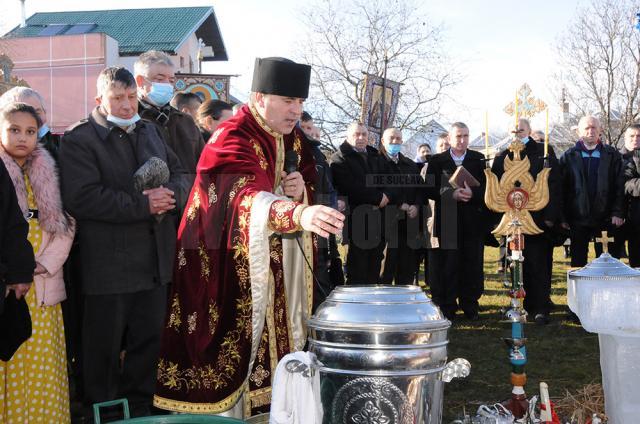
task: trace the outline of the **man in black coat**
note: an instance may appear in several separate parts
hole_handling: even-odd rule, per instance
[[[179,161],[173,152],[164,142],[156,126],[140,119],[137,113],[136,85],[133,76],[124,68],[111,67],[102,71],[98,78],[98,105],[88,118],[73,125],[64,135],[59,155],[60,161],[62,193],[66,208],[77,220],[84,301],[83,334],[83,375],[86,406],[120,397],[127,397],[136,416],[148,414],[155,388],[156,361],[159,351],[160,336],[166,310],[167,284],[171,281],[176,237],[176,217],[173,209],[184,204],[188,189]],[[157,177],[165,182],[144,190],[134,186],[134,175],[143,165],[147,167],[152,156],[164,161],[168,170],[168,179]],[[121,372],[120,367],[120,349],[127,351]]]
[[[623,150],[624,166],[625,190],[626,202],[628,210],[624,226],[625,230],[624,232],[628,240],[628,251],[629,265],[632,267],[640,267],[640,124],[632,124],[625,132],[625,146]]]
[[[478,319],[479,306],[478,301],[483,292],[484,286],[483,264],[484,240],[487,228],[484,200],[485,182],[485,158],[481,153],[467,149],[469,140],[469,130],[466,124],[460,122],[452,123],[449,133],[450,148],[446,151],[432,156],[426,174],[427,196],[435,201],[435,214],[434,235],[438,238],[439,248],[429,250],[429,266],[428,277],[433,301],[439,306],[447,318],[454,319],[456,311],[461,308],[468,319]],[[458,166],[462,166],[481,184],[476,187],[463,186],[455,189],[449,184],[449,180]]]
[[[191,116],[176,109],[169,104],[173,96],[173,85],[175,81],[175,67],[170,57],[164,52],[152,50],[142,54],[134,64],[134,72],[138,90],[139,105],[138,109],[140,116],[156,125],[168,146],[175,152],[184,170],[188,175],[189,186],[194,182],[197,164],[205,144],[199,129]]]
[[[542,210],[530,213],[537,226],[545,232],[541,234],[533,235],[525,235],[525,241],[523,271],[523,280],[526,293],[524,306],[530,316],[539,324],[547,324],[551,305],[550,297],[553,248],[551,229],[558,223],[560,217],[561,203],[560,177],[557,158],[553,149],[550,145],[547,163],[551,170],[548,178],[549,194],[549,203]],[[520,154],[521,159],[529,158],[530,166],[529,172],[535,179],[545,166],[544,145],[535,141],[531,136],[531,129],[529,121],[525,119],[520,119],[516,136],[525,144],[525,148]],[[513,152],[505,150],[498,154],[493,162],[492,171],[500,179],[504,172],[504,161],[506,156],[513,160]]]
[[[24,217],[18,204],[13,184],[4,165],[0,160],[0,313],[2,313],[5,297],[12,289],[18,298],[24,296],[31,286],[35,264],[33,249],[27,238],[28,230],[28,224]]]
[[[332,157],[330,163],[334,183],[339,195],[345,197],[348,206],[344,239],[348,244],[347,265],[347,284],[376,284],[379,280],[384,248],[383,210],[392,199],[391,190],[374,180],[378,176],[387,174],[385,162],[378,150],[368,145],[368,131],[362,123],[353,123],[348,127],[346,140]]]
[[[313,310],[319,306],[336,286],[344,284],[344,279],[342,275],[342,265],[337,248],[336,236],[332,234],[327,238],[316,236],[317,242],[316,276],[317,280],[314,287]],[[319,204],[337,209],[337,192],[334,186],[330,167],[324,154],[320,149],[321,144],[319,140],[318,129],[314,124],[313,118],[308,112],[303,111],[300,121],[300,126],[306,136],[305,141],[310,145],[316,164],[317,180],[314,186],[314,203]]]
[[[426,201],[420,171],[421,167],[417,163],[403,155],[400,151],[403,141],[401,131],[395,128],[388,128],[383,132],[381,152],[390,173],[387,177],[391,189],[395,192],[393,204],[389,204],[385,209],[385,227],[386,251],[384,265],[381,280],[381,284],[393,284],[409,285],[414,283],[417,265],[417,252],[426,244],[422,236],[419,216],[420,208]]]
[[[619,258],[622,242],[618,236],[618,230],[624,221],[624,176],[621,154],[613,147],[604,143],[600,137],[601,129],[599,120],[592,116],[586,116],[580,119],[578,126],[579,139],[575,146],[566,151],[559,159],[563,194],[563,213],[562,226],[570,232],[571,246],[571,267],[585,267],[587,260],[589,243],[594,236],[599,237],[604,229],[617,240],[608,248],[613,257]],[[596,242],[594,246],[597,257],[602,253],[602,245]]]

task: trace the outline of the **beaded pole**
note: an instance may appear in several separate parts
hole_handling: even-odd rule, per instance
[[[524,234],[539,234],[543,232],[534,222],[530,212],[540,210],[546,206],[549,199],[548,178],[550,170],[547,166],[539,173],[536,181],[529,172],[530,163],[528,158],[521,159],[520,154],[525,145],[516,137],[509,147],[514,159],[504,156],[504,173],[499,182],[497,176],[486,168],[487,185],[485,196],[487,207],[493,211],[503,213],[502,220],[492,234],[506,236],[512,253],[509,259],[513,266],[509,295],[510,299],[510,307],[506,312],[506,318],[511,324],[511,337],[504,339],[509,347],[509,357],[512,368],[511,377],[512,397],[504,404],[517,418],[521,418],[527,410],[528,404],[524,388],[526,383],[525,367],[527,360],[526,340],[523,326],[526,321],[526,312],[522,306],[526,294],[523,287],[522,273],[524,241]]]

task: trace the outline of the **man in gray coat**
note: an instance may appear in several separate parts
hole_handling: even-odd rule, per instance
[[[87,118],[75,124],[65,133],[59,154],[63,197],[66,208],[77,220],[84,303],[83,332],[83,374],[86,405],[122,397],[128,398],[134,415],[148,415],[155,386],[155,373],[161,332],[166,307],[167,285],[170,281],[175,250],[176,222],[175,209],[183,207],[188,188],[179,160],[165,142],[156,126],[140,119],[138,112],[137,86],[133,76],[126,68],[111,67],[102,71],[98,78],[96,100],[98,105]],[[141,185],[135,178],[146,168],[148,180]],[[127,352],[121,369],[120,353],[123,349]]]

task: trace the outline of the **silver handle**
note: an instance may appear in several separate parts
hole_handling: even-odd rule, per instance
[[[463,378],[467,377],[470,373],[471,365],[469,361],[463,358],[457,358],[449,362],[448,362],[442,372],[441,380],[444,382],[449,382],[455,378]]]

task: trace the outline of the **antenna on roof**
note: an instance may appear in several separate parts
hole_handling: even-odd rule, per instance
[[[26,25],[26,11],[25,4],[26,0],[20,0],[21,4],[21,22],[20,27],[25,27]]]

